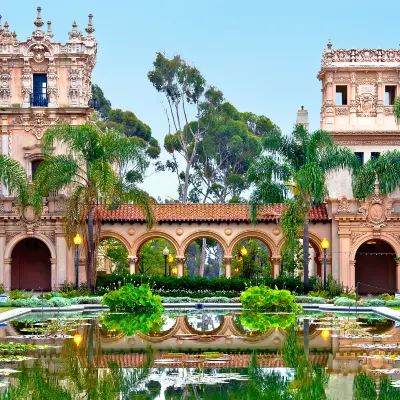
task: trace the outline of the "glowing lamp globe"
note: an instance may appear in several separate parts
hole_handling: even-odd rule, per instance
[[[330,331],[328,330],[322,330],[321,333],[322,338],[323,336],[324,341],[326,341],[330,336]]]
[[[73,240],[75,245],[77,245],[77,246],[81,244],[82,243],[82,239],[80,235],[78,234],[77,233]]]
[[[329,247],[329,241],[325,238],[324,238],[321,243],[321,247],[324,249],[328,249]]]
[[[176,275],[178,271],[176,267],[174,267],[171,269],[171,273],[174,275]]]
[[[169,254],[167,260],[170,264],[171,263],[174,261],[174,258],[172,254]]]
[[[82,336],[78,333],[76,333],[73,338],[74,341],[77,346],[79,347],[80,343],[81,345],[82,340]]]
[[[242,256],[246,256],[248,253],[247,249],[245,249],[247,248],[243,246],[240,250],[241,257]]]
[[[164,256],[168,256],[169,254],[169,250],[166,246],[163,250],[163,252],[162,252]]]

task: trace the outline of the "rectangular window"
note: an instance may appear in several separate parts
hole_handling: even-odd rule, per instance
[[[347,105],[347,86],[343,85],[337,85],[336,88],[336,105]]]
[[[364,152],[356,152],[354,153],[359,160],[359,161],[361,165],[364,164]]]
[[[36,107],[48,107],[47,84],[47,74],[33,74],[33,92],[31,96],[31,106]]]
[[[396,96],[396,86],[392,85],[389,85],[385,86],[385,105],[390,106],[390,105],[394,105],[394,103]]]
[[[380,155],[380,152],[371,152],[371,159],[374,160],[378,159]]]
[[[31,165],[32,171],[32,179],[33,181],[36,172],[38,168],[43,161],[44,160],[39,159],[37,160],[32,161]]]

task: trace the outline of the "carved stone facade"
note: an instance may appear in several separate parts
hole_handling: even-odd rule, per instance
[[[79,32],[74,21],[72,31],[68,36],[68,41],[64,44],[54,40],[50,21],[47,22],[47,30],[43,29],[44,23],[39,6],[32,35],[25,40],[19,41],[15,32],[11,32],[7,21],[3,26],[0,16],[0,154],[5,154],[13,157],[25,167],[28,177],[32,180],[33,169],[43,158],[40,141],[46,129],[55,124],[64,122],[74,125],[82,124],[89,120],[93,110],[88,106],[91,96],[92,72],[96,64],[97,42],[93,35],[94,31],[91,14],[85,33]],[[73,266],[73,258],[72,249],[68,249],[63,234],[61,221],[65,198],[52,193],[46,200],[41,218],[34,218],[33,213],[27,208],[22,214],[15,205],[5,185],[0,185],[0,282],[10,289],[13,267],[14,247],[22,242],[37,239],[46,245],[50,253],[48,258],[42,261],[49,264],[48,278],[51,282],[51,287],[56,288],[66,280],[72,280],[73,276],[69,271]],[[56,155],[62,153],[63,149],[57,146],[53,149]],[[82,280],[85,272],[83,266],[81,273]],[[75,88],[71,97],[71,88]]]

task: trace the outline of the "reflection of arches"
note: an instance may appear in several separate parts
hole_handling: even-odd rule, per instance
[[[229,256],[230,255],[229,251],[229,247],[223,239],[217,232],[209,231],[198,230],[189,235],[184,241],[181,246],[181,250],[182,252],[181,256],[185,255],[191,243],[196,240],[205,238],[214,240],[219,244],[223,251],[225,257]]]
[[[174,248],[176,252],[177,256],[179,253],[179,244],[174,237],[171,236],[168,232],[162,231],[150,231],[152,232],[147,232],[139,237],[133,244],[132,247],[131,251],[131,255],[135,256],[139,256],[141,248],[144,244],[150,240],[160,238],[167,240]]]
[[[255,230],[246,230],[235,236],[232,240],[229,247],[230,253],[231,255],[233,252],[233,250],[236,244],[241,242],[242,240],[249,239],[256,239],[260,241],[266,245],[270,253],[270,257],[279,257],[278,249],[275,243],[272,238],[265,233],[261,231]]]
[[[49,249],[44,242],[36,238],[25,238],[17,243],[13,249],[12,253],[11,272],[11,289],[39,290],[41,288],[49,292],[52,288],[51,273],[51,254]]]
[[[385,240],[376,239],[365,240],[358,246],[354,256],[355,260],[355,283],[359,282],[359,293],[378,293],[387,292],[392,293],[396,291],[396,262],[394,258],[396,257],[396,252],[392,245]]]

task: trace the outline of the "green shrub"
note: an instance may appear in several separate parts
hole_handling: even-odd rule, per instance
[[[102,304],[102,296],[82,296],[80,297],[76,297],[68,300],[72,301],[71,302],[71,304]]]
[[[51,306],[48,301],[49,300],[44,300],[31,297],[33,298],[21,298],[14,300],[11,301],[13,307],[26,307],[30,308],[41,307],[49,307]]]
[[[11,301],[7,301],[5,302],[0,302],[0,308],[8,307],[12,307],[12,303]]]
[[[379,295],[378,294],[377,299],[378,299],[386,301],[393,300],[396,298],[394,296],[387,293],[384,293]]]
[[[297,312],[298,308],[295,297],[287,290],[272,289],[263,285],[260,286],[254,286],[249,288],[241,294],[241,299],[242,305],[245,309],[258,310]]]
[[[347,292],[349,293],[344,293],[340,294],[339,298],[340,297],[347,298],[355,300],[357,299],[356,297],[356,293],[354,292]],[[359,301],[361,298],[360,294],[358,297]]]
[[[49,306],[59,307],[71,306],[71,302],[69,299],[61,297],[54,297],[50,299],[49,298],[48,303],[51,305]]]
[[[253,331],[259,331],[263,333],[272,328],[276,329],[280,328],[285,329],[294,324],[296,320],[296,314],[265,314],[254,311],[248,310],[244,310],[240,317],[240,321],[242,325]]]
[[[303,296],[296,296],[296,302],[299,303],[311,303],[320,304],[324,304],[326,303],[326,299],[321,297]]]
[[[324,290],[321,290],[317,291],[312,291],[308,292],[307,296],[316,297],[327,299],[330,299],[331,297],[329,292]]]
[[[385,301],[380,299],[368,299],[362,303],[363,306],[380,307],[386,306],[385,305]]]
[[[335,299],[334,304],[336,306],[344,306],[348,307],[351,306],[355,306],[356,304],[356,300],[347,298],[348,297],[339,297]]]
[[[241,301],[240,297],[233,297],[235,298],[231,298],[230,301],[232,303],[240,303]]]
[[[176,298],[174,297],[163,297],[161,298],[162,302],[163,303],[177,303]]]
[[[103,304],[108,306],[113,310],[129,310],[137,312],[149,312],[152,310],[163,310],[163,307],[161,303],[161,297],[152,293],[148,284],[143,284],[136,287],[130,283],[125,286],[121,287],[121,289],[108,293],[103,296]]]
[[[33,296],[33,292],[27,292],[24,290],[14,289],[9,292],[9,299],[13,300],[22,299],[32,298]]]
[[[143,283],[148,283],[154,292],[160,293],[162,296],[169,297],[188,296],[196,298],[200,298],[206,296],[210,297],[214,295],[228,297],[237,297],[248,287],[261,284],[271,287],[281,289],[286,289],[292,292],[302,293],[303,289],[303,283],[299,278],[285,277],[254,279],[246,279],[233,277],[228,279],[223,277],[219,278],[192,277],[186,276],[179,278],[173,276],[167,277],[148,276],[124,274],[125,275],[107,274],[99,273],[97,283],[97,294],[100,295],[112,290],[116,290],[128,283],[139,285]]]
[[[202,299],[199,301],[202,303],[229,303],[230,301],[230,299],[226,297],[206,297]]]
[[[385,305],[388,307],[400,307],[400,300],[388,300]]]
[[[189,297],[162,297],[162,302],[167,303],[189,303],[194,302],[194,299],[193,299]]]

